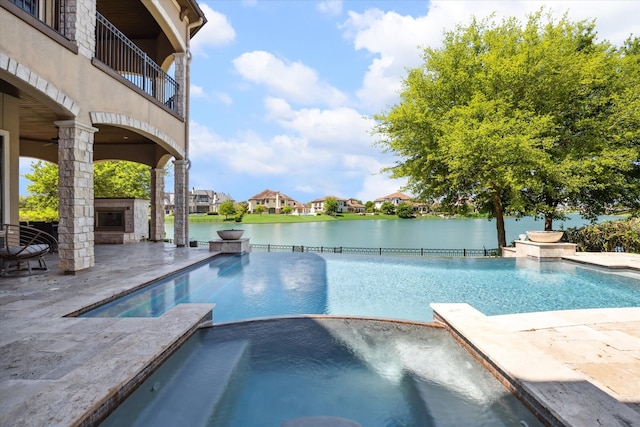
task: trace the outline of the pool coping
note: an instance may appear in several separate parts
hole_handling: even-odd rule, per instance
[[[619,426],[640,426],[640,414],[626,404],[621,402],[592,383],[582,374],[557,360],[545,352],[540,350],[504,325],[504,318],[512,319],[515,315],[495,316],[503,321],[499,321],[491,316],[486,316],[466,303],[447,304],[435,303],[431,305],[436,322],[441,322],[457,341],[473,355],[511,391],[515,394],[536,414],[549,426],[587,426],[602,425],[610,427]],[[640,308],[637,308],[635,316],[640,322]],[[545,312],[527,314],[544,316]],[[617,309],[596,309],[611,311]],[[580,313],[586,310],[572,310]]]
[[[105,410],[123,397],[126,392],[154,362],[168,355],[180,337],[187,339],[193,329],[211,321],[206,319],[213,306],[179,305],[158,318],[128,319],[62,317],[76,310],[122,292],[125,287],[141,287],[158,278],[192,266],[216,255],[205,250],[174,247],[168,244],[150,242],[138,245],[96,246],[96,267],[68,277],[54,267],[47,274],[0,280],[0,345],[4,372],[0,384],[0,425],[92,425],[98,420],[91,415]],[[40,371],[32,371],[32,363],[39,364]],[[584,402],[588,408],[591,402]]]

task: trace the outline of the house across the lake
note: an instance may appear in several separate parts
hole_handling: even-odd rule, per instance
[[[257,206],[263,206],[265,213],[274,214],[283,213],[283,209],[287,206],[290,206],[292,210],[291,213],[300,215],[309,213],[309,207],[303,203],[299,202],[292,198],[278,191],[274,191],[269,189],[266,189],[261,192],[253,196],[248,200],[249,208],[249,212],[256,213]]]

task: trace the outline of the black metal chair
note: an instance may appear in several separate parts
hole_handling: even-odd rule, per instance
[[[11,268],[14,266],[16,271],[20,271],[25,265],[29,274],[32,274],[31,260],[38,260],[38,265],[37,269],[47,271],[47,267],[44,256],[48,253],[56,252],[58,247],[58,242],[52,235],[41,230],[25,225],[3,224],[0,227],[0,275],[7,276]]]

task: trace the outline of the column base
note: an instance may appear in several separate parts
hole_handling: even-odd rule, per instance
[[[565,256],[572,256],[576,254],[576,244],[570,243],[543,243],[527,241],[515,241],[515,257],[531,257],[541,259],[559,259]]]
[[[236,240],[226,240],[218,239],[209,241],[209,251],[213,251],[218,252],[229,254],[242,253],[250,253],[250,247],[249,238],[243,238]]]

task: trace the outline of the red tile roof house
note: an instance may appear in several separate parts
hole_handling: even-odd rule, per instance
[[[411,197],[399,192],[398,192],[379,198],[374,201],[375,205],[375,208],[379,210],[383,203],[387,201],[393,203],[396,207],[402,202],[411,202]]]
[[[249,212],[255,213],[257,206],[264,206],[267,213],[272,214],[277,214],[282,213],[282,209],[286,206],[291,206],[293,210],[292,212],[296,214],[302,214],[309,213],[309,207],[278,191],[276,191],[267,189],[248,199],[249,207]]]
[[[365,206],[355,199],[348,199],[347,202],[347,206],[348,212],[353,213],[365,213],[366,208]]]

